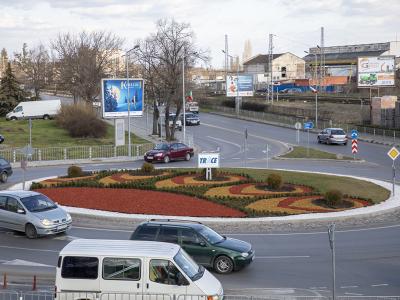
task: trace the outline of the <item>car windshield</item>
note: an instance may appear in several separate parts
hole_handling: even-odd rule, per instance
[[[168,144],[157,144],[154,148],[154,150],[168,150],[169,148]]]
[[[209,243],[214,244],[218,243],[224,240],[225,238],[213,230],[205,226],[204,226],[198,231]]]
[[[37,212],[49,210],[57,208],[57,205],[51,200],[45,196],[43,195],[36,195],[27,197],[21,199],[21,201],[28,211],[33,212]]]
[[[345,135],[345,132],[342,130],[332,130],[331,133],[333,135]]]
[[[187,276],[193,281],[200,279],[203,276],[204,272],[204,267],[197,265],[193,260],[186,252],[181,249],[176,255],[175,254],[174,260],[176,263]]]

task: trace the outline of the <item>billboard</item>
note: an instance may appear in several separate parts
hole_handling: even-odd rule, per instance
[[[379,56],[377,57],[358,57],[358,87],[367,87],[390,86],[395,86],[395,56]]]
[[[220,161],[219,153],[215,152],[206,152],[208,153],[203,152],[198,154],[198,168],[219,168],[219,159]]]
[[[116,79],[102,79],[102,87],[101,91],[102,95],[102,110],[103,118],[123,118],[128,116],[128,83],[127,79]],[[143,116],[144,83],[143,79],[129,79],[129,95],[130,103],[129,110],[131,116]]]
[[[226,82],[226,96],[229,97],[233,97],[240,96],[238,97],[252,96],[254,95],[253,88],[253,76],[251,75],[239,75],[239,80],[237,80],[238,76],[236,75],[227,75]]]

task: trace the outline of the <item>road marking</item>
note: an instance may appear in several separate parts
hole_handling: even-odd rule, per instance
[[[310,289],[327,289],[327,287],[310,287]]]
[[[222,139],[210,136],[205,136],[208,138],[212,139],[225,143],[230,144],[237,147],[241,150],[242,148],[242,146],[236,143],[235,143]]]
[[[375,284],[371,285],[371,287],[376,287],[387,286],[390,284]]]
[[[73,229],[77,228],[78,229],[90,230],[99,231],[103,231],[118,232],[131,233],[134,231],[132,230],[113,229],[99,228],[83,227],[77,226],[73,226]]]
[[[350,293],[346,292],[345,295],[356,296],[363,296],[363,294],[355,293]]]
[[[57,250],[40,249],[30,248],[18,247],[4,246],[0,246],[0,248],[12,249],[19,250],[27,250],[31,251],[48,252],[58,253],[61,251]]]
[[[344,289],[347,288],[358,288],[358,286],[354,285],[352,286],[341,286],[340,288]]]
[[[240,160],[242,158],[231,158],[234,160]]]
[[[256,255],[255,259],[279,259],[296,258],[309,258],[312,256],[258,256]]]
[[[248,157],[250,158],[246,158],[249,160],[254,160],[258,158]]]

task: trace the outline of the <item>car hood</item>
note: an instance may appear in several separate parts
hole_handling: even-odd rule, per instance
[[[164,153],[167,151],[163,150],[151,150],[147,152],[147,155],[154,155],[158,153]]]
[[[237,239],[230,238],[226,238],[226,239],[214,245],[216,246],[231,250],[236,251],[241,253],[245,252],[249,252],[251,249],[251,244],[248,243]]]
[[[206,295],[222,295],[223,293],[223,289],[221,284],[218,279],[207,270],[205,269],[202,277],[194,282],[199,289]]]
[[[46,219],[53,221],[58,220],[62,220],[67,218],[67,213],[62,208],[58,207],[57,208],[49,210],[37,212],[30,212],[41,220]]]

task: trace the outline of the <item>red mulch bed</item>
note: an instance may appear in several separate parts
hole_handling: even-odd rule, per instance
[[[144,190],[130,189],[87,188],[46,188],[35,190],[46,195],[61,205],[125,213],[140,214],[172,215],[177,216],[220,217],[246,217],[245,213],[228,207],[198,198],[170,193]]]

